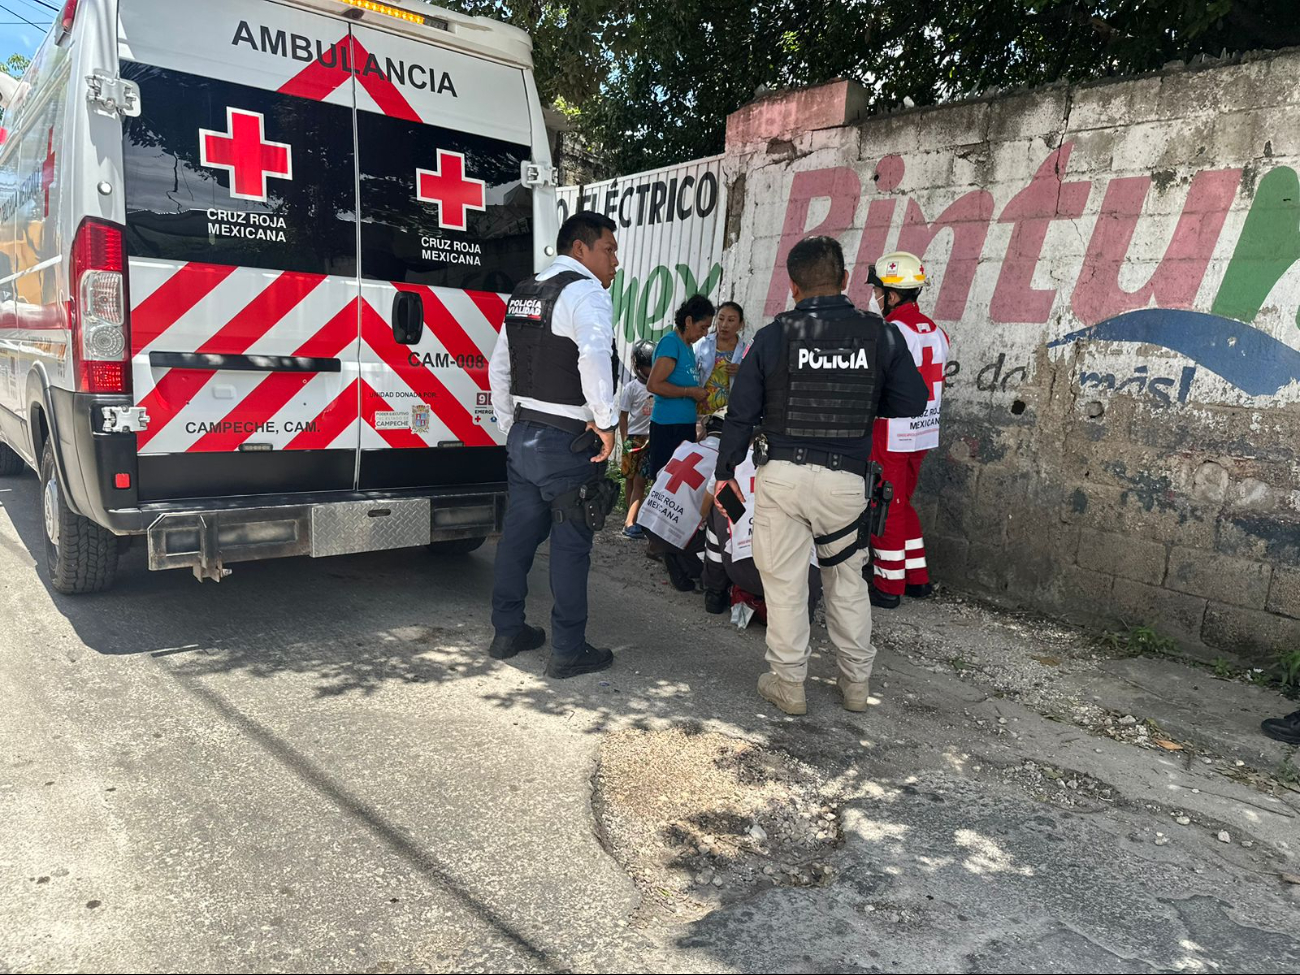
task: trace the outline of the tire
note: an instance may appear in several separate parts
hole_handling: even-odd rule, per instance
[[[19,455],[6,444],[0,441],[0,476],[14,476],[22,474],[26,469],[26,465],[21,456]]]
[[[62,496],[55,469],[53,445],[47,441],[43,451],[40,470],[45,533],[46,564],[51,584],[56,591],[66,594],[84,594],[106,590],[112,585],[117,567],[119,548],[117,536],[86,518],[73,513]]]
[[[486,541],[486,537],[478,537],[435,542],[429,544],[428,549],[431,553],[442,556],[467,555],[479,549]]]

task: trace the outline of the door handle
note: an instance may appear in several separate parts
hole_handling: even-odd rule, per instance
[[[424,313],[422,297],[417,293],[398,290],[394,298],[392,313],[392,327],[396,343],[410,346],[418,344],[422,337],[424,326]]]

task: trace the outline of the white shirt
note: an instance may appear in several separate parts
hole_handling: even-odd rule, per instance
[[[573,340],[579,349],[579,371],[586,405],[578,406],[551,403],[512,394],[507,329],[503,326],[489,363],[489,379],[496,421],[503,433],[507,433],[513,423],[516,405],[563,417],[595,422],[601,428],[613,428],[616,423],[611,357],[613,348],[613,312],[611,296],[594,274],[573,258],[561,256],[537,276],[541,281],[563,271],[577,271],[589,279],[576,281],[564,288],[554,307],[551,324],[552,334]]]
[[[651,417],[653,410],[653,397],[640,379],[635,376],[624,385],[619,402],[620,411],[628,413],[628,435],[647,435],[650,430]]]

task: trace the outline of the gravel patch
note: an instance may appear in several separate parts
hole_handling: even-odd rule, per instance
[[[676,728],[664,731],[624,731],[608,736],[602,746],[595,782],[594,804],[605,844],[643,893],[640,921],[663,917],[679,921],[697,919],[721,906],[776,886],[816,886],[831,882],[834,873],[827,857],[841,842],[839,798],[821,773],[786,753],[723,734]]]

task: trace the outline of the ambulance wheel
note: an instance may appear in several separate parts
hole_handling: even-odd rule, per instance
[[[45,533],[46,562],[51,583],[58,592],[69,594],[82,594],[103,591],[112,585],[116,571],[119,551],[118,540],[114,534],[85,518],[72,512],[62,495],[55,469],[53,446],[47,442],[43,451],[40,472]]]
[[[24,473],[26,465],[22,458],[6,444],[0,441],[0,476],[14,476]]]
[[[485,537],[458,539],[429,543],[428,550],[434,554],[444,556],[466,555],[479,549],[486,541]]]

